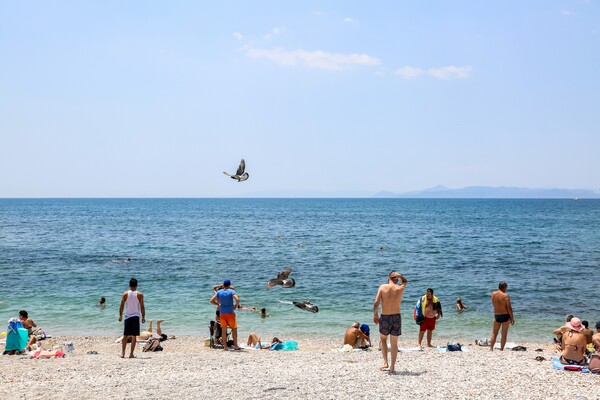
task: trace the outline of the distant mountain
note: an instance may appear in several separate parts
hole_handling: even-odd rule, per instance
[[[452,189],[441,186],[437,186],[432,188],[426,189],[420,191],[410,192],[400,194],[384,191],[376,193],[373,197],[380,198],[600,198],[600,194],[591,190],[583,189],[540,189],[509,187],[498,187],[474,186],[456,189]]]

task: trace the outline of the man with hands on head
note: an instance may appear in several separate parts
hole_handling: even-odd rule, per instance
[[[379,287],[374,304],[374,316],[373,320],[375,324],[379,324],[379,328],[381,345],[381,350],[384,363],[380,368],[382,370],[389,368],[390,375],[394,373],[398,350],[398,336],[401,335],[401,322],[400,307],[404,290],[406,286],[407,280],[403,275],[397,272],[391,272],[388,277],[388,282]],[[387,343],[387,337],[391,335],[390,341],[391,351],[391,365],[388,364]],[[378,314],[381,303],[381,315]]]

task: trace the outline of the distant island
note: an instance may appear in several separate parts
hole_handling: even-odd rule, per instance
[[[512,187],[499,187],[473,186],[455,189],[451,189],[443,186],[437,186],[432,188],[399,194],[385,191],[378,192],[372,197],[379,198],[518,198],[531,199],[540,198],[549,199],[553,198],[560,199],[595,199],[600,198],[600,194],[588,189],[539,189]]]

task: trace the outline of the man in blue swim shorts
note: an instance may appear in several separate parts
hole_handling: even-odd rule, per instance
[[[379,328],[381,343],[381,350],[384,363],[380,368],[382,370],[388,369],[392,375],[395,371],[395,366],[398,350],[398,336],[401,335],[401,322],[400,307],[404,290],[406,286],[407,280],[403,275],[396,272],[391,272],[388,277],[388,283],[380,285],[374,304],[374,323],[379,324]],[[388,363],[387,338],[390,334],[391,358],[391,367]],[[379,314],[379,306],[381,302],[381,317]]]

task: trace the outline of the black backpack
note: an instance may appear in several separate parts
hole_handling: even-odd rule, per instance
[[[460,343],[454,342],[448,342],[447,346],[447,350],[448,352],[461,351],[462,347]]]

